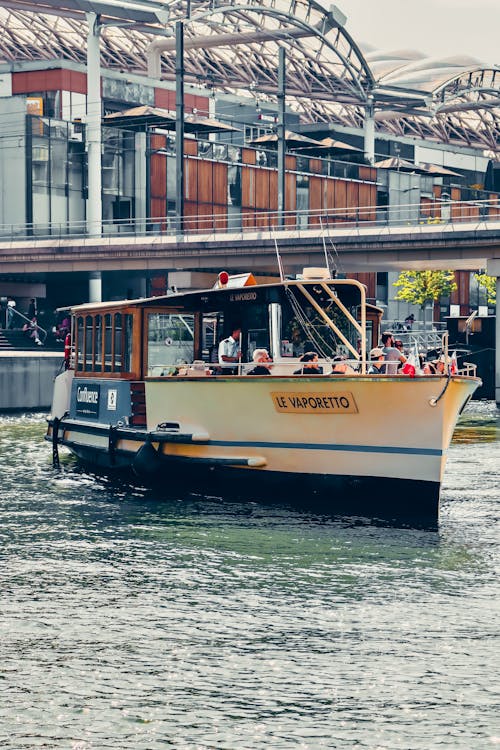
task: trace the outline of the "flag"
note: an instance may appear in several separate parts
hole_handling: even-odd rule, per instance
[[[402,369],[402,373],[410,377],[414,377],[421,374],[420,361],[416,344],[409,353],[406,361]]]
[[[449,371],[451,375],[456,375],[458,372],[457,354],[455,350],[451,355],[449,367]]]

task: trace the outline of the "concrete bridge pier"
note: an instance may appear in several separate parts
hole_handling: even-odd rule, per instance
[[[496,310],[495,333],[495,398],[497,406],[500,408],[500,323],[499,319],[500,305],[500,258],[495,258],[487,260],[487,271],[488,275],[496,277]]]
[[[100,271],[90,271],[89,274],[89,302],[102,302],[102,275]]]

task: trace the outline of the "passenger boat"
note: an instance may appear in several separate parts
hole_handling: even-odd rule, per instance
[[[358,280],[330,278],[325,269],[305,269],[300,278],[257,285],[251,273],[232,278],[221,272],[212,289],[133,300],[79,305],[71,308],[72,344],[64,372],[56,377],[46,439],[52,442],[55,461],[61,444],[90,466],[117,471],[131,471],[144,482],[159,482],[165,487],[178,480],[188,488],[222,486],[223,493],[256,493],[263,499],[273,498],[307,507],[319,506],[333,513],[359,514],[426,524],[438,521],[440,488],[448,449],[458,417],[480,382],[471,368],[442,375],[414,377],[398,374],[368,374],[367,354],[378,340],[382,311],[366,302],[365,288]],[[241,357],[231,371],[218,362],[218,342],[236,326],[241,329]],[[274,359],[270,376],[246,374],[252,365],[252,353],[259,347],[266,348]],[[304,374],[299,356],[309,349],[319,353],[323,374]],[[340,375],[332,373],[334,355],[347,355],[355,373]]]

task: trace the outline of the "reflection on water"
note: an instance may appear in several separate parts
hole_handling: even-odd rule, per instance
[[[335,519],[255,502],[229,504],[220,498],[155,492],[86,474],[66,455],[60,473],[52,470],[50,446],[42,441],[45,426],[42,415],[0,418],[1,501],[0,746],[9,750],[36,748],[152,750],[159,748],[279,750],[292,748],[481,749],[500,744],[496,686],[495,638],[498,634],[498,581],[499,417],[492,403],[473,403],[461,418],[450,453],[443,489],[442,517],[439,532],[375,527],[361,518]]]

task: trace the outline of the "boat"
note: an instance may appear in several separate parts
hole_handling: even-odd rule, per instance
[[[179,481],[185,487],[222,487],[224,493],[235,490],[306,507],[320,507],[332,514],[360,515],[426,525],[438,523],[440,490],[449,446],[458,417],[481,382],[470,365],[459,370],[448,365],[445,375],[370,374],[369,350],[379,341],[382,311],[367,302],[365,286],[357,280],[331,278],[328,270],[311,268],[297,278],[259,284],[252,275],[219,273],[212,288],[133,300],[80,304],[71,308],[71,343],[64,370],[56,377],[46,436],[57,464],[60,446],[65,446],[90,468],[132,475],[144,483],[158,483],[166,489]],[[238,359],[232,366],[219,362],[218,345],[236,326],[241,330]],[[269,352],[273,362],[267,375],[249,375],[255,350],[262,348]],[[322,374],[307,373],[300,356],[309,351],[317,352]],[[335,362],[340,357],[351,365],[347,373],[338,374]]]

